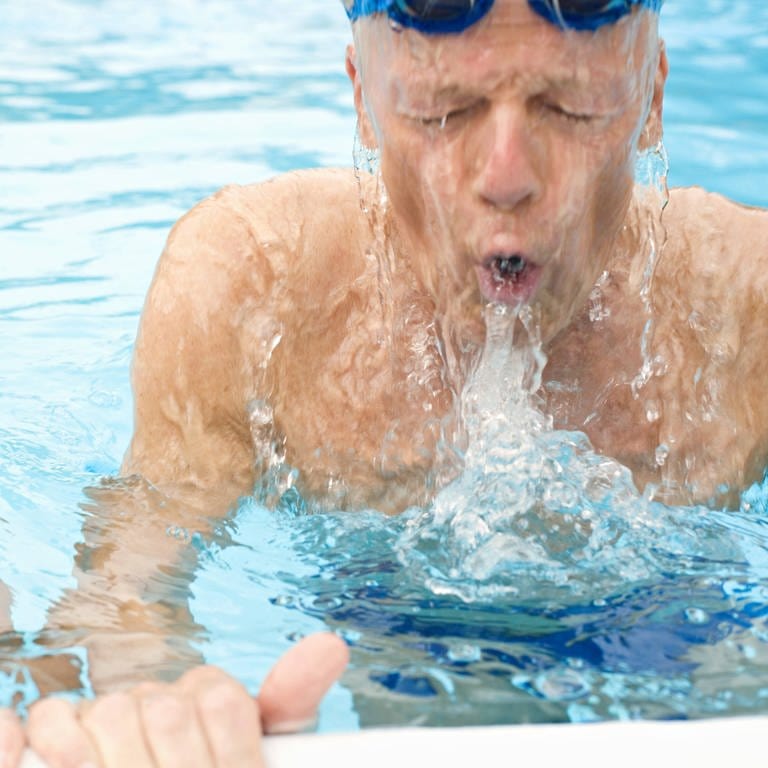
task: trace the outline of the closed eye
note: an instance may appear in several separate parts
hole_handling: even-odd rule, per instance
[[[570,110],[556,103],[545,103],[544,106],[547,110],[556,116],[568,121],[578,123],[588,123],[597,119],[597,115],[590,113],[581,113]]]
[[[474,103],[463,107],[452,109],[438,116],[419,116],[416,118],[424,127],[435,127],[445,129],[449,124],[458,122],[464,118],[468,117],[479,107],[479,103]]]

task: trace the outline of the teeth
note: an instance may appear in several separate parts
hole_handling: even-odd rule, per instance
[[[519,256],[513,256],[509,257],[498,257],[494,260],[493,264],[497,275],[500,279],[504,279],[516,276],[522,272],[526,264],[525,259]]]

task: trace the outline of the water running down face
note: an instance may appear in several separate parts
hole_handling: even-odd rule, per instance
[[[555,335],[586,302],[590,290],[614,253],[633,192],[635,157],[641,144],[654,145],[659,137],[664,61],[658,38],[656,16],[638,6],[616,23],[602,25],[596,32],[565,31],[533,11],[527,0],[496,0],[484,16],[461,34],[426,34],[396,25],[385,15],[361,16],[354,26],[355,48],[349,50],[347,67],[354,84],[362,141],[380,151],[382,176],[391,207],[398,253],[407,258],[423,288],[432,296],[439,311],[449,307],[472,313],[485,301],[514,305],[536,303],[541,311],[543,341]]]

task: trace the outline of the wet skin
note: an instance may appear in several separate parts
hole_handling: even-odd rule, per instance
[[[655,20],[650,14],[636,14],[593,35],[567,34],[533,14],[524,2],[497,3],[489,20],[456,37],[429,38],[409,31],[394,34],[383,18],[362,20],[356,33],[358,52],[348,57],[348,72],[353,79],[363,141],[380,149],[383,178],[397,223],[397,251],[406,253],[422,287],[430,293],[442,315],[459,300],[474,305],[481,298],[513,304],[533,300],[542,311],[543,340],[548,340],[572,320],[613,251],[633,189],[634,164],[638,145],[658,142],[660,101],[666,67],[657,39]],[[500,280],[498,264],[518,261],[522,275],[518,281]]]
[[[195,667],[172,684],[146,683],[134,687],[131,691],[103,696],[94,701],[77,704],[61,698],[48,698],[32,706],[25,731],[17,717],[8,710],[0,710],[0,759],[6,768],[18,765],[27,743],[49,768],[168,768],[179,765],[188,768],[261,768],[265,763],[262,753],[262,734],[294,732],[311,725],[322,697],[341,674],[348,660],[348,649],[341,639],[326,632],[305,637],[278,660],[264,682],[257,698],[250,696],[242,685],[215,667]]]
[[[347,57],[364,142],[379,146],[387,206],[372,179],[359,188],[351,171],[317,171],[292,174],[255,187],[226,190],[185,216],[171,235],[145,306],[133,367],[137,425],[123,472],[142,474],[170,494],[214,488],[224,497],[250,492],[273,442],[299,471],[302,491],[340,507],[372,506],[391,512],[427,500],[442,477],[437,446],[466,373],[465,360],[482,338],[480,308],[487,297],[510,303],[524,298],[538,310],[548,363],[543,394],[558,427],[584,429],[600,452],[617,457],[634,471],[639,488],[654,482],[668,500],[720,500],[758,476],[765,462],[768,409],[745,382],[760,381],[765,279],[761,256],[768,217],[696,191],[674,191],[661,227],[659,201],[636,197],[632,177],[636,150],[659,140],[666,63],[651,14],[644,11],[593,34],[565,34],[532,13],[524,2],[498,2],[488,17],[463,36],[430,38],[392,29],[384,18],[363,19],[356,27],[356,44]],[[647,231],[653,225],[660,252],[653,289],[656,372],[640,391],[632,388],[642,365],[639,342],[647,319],[639,292],[650,252]],[[600,277],[604,284],[600,320],[591,320],[589,295]],[[391,262],[383,303],[379,251]]]
[[[768,452],[768,400],[762,392],[768,334],[768,214],[695,189],[673,190],[666,210],[634,189],[633,166],[637,150],[659,141],[666,63],[651,14],[642,11],[596,34],[565,34],[535,15],[522,0],[497,0],[487,18],[462,36],[430,38],[392,29],[383,18],[364,19],[355,28],[356,46],[347,53],[363,141],[380,149],[386,206],[374,178],[357,180],[352,170],[317,170],[289,174],[257,186],[227,188],[189,212],[173,229],[146,301],[132,367],[136,426],[122,474],[143,476],[164,499],[163,504],[121,504],[121,527],[104,524],[90,562],[94,580],[121,586],[116,599],[128,601],[145,573],[176,556],[178,545],[161,534],[169,524],[200,527],[252,490],[276,446],[300,473],[299,488],[310,497],[341,507],[373,506],[389,513],[428,500],[445,477],[438,438],[451,434],[456,399],[483,333],[480,311],[485,301],[528,302],[538,312],[547,364],[540,396],[556,427],[584,430],[597,449],[632,468],[637,484],[670,501],[726,502],[762,473]],[[641,337],[649,316],[640,291],[651,251],[650,228],[659,250],[651,294],[653,375],[641,382]],[[109,680],[111,642],[100,647],[97,636],[89,646],[92,675]],[[84,620],[75,600],[63,612]],[[140,614],[138,596],[126,621]],[[81,574],[86,606],[89,580]]]

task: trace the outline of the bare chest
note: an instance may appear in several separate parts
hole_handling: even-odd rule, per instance
[[[678,502],[724,500],[758,475],[766,457],[760,429],[768,414],[756,412],[763,398],[745,388],[757,386],[745,345],[733,323],[714,319],[704,328],[702,318],[687,307],[660,315],[645,337],[646,319],[641,307],[623,306],[623,317],[636,318],[631,322],[591,321],[576,322],[552,347],[543,385],[544,408],[552,415],[555,428],[585,431],[597,451],[615,458],[631,470],[640,489],[648,487],[661,499]],[[448,375],[439,333],[427,308],[398,318],[384,311],[376,298],[351,303],[327,321],[292,334],[275,349],[270,397],[273,435],[286,463],[298,471],[297,484],[305,494],[341,507],[372,507],[394,512],[425,501],[457,470],[452,449],[457,439],[456,404],[461,392]]]
[[[545,388],[547,407],[554,417],[555,427],[585,431],[597,451],[613,457],[632,470],[637,486],[660,499],[676,503],[733,503],[742,487],[759,478],[765,463],[766,448],[762,433],[768,413],[754,390],[757,363],[738,327],[738,321],[711,311],[705,316],[688,306],[678,306],[656,315],[644,338],[645,323],[601,328],[573,328],[554,351],[547,372]]]
[[[371,506],[388,511],[400,511],[407,506],[426,501],[438,480],[441,446],[451,441],[453,393],[446,380],[443,356],[434,323],[415,309],[413,316],[393,318],[373,301],[352,307],[321,328],[294,337],[275,355],[278,381],[272,396],[275,429],[284,448],[285,462],[298,469],[298,485],[304,493],[342,507]]]

